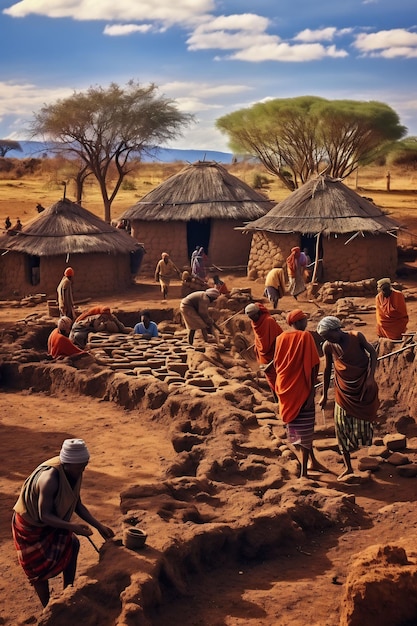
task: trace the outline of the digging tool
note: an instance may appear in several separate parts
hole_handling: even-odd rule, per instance
[[[411,348],[417,346],[417,343],[410,343],[397,350],[387,354],[381,356],[377,358],[377,361],[379,361],[389,357],[400,353],[404,351],[409,348]]]
[[[221,326],[223,326],[232,319],[238,315],[243,313],[245,309],[243,308],[228,318],[224,321],[219,324]]]
[[[92,539],[88,536],[86,536],[86,537],[98,554],[99,553],[100,553],[99,549],[95,544]]]

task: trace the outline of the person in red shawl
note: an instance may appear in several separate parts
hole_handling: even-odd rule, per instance
[[[330,383],[332,364],[334,371],[335,404],[334,409],[335,433],[338,441],[339,449],[344,461],[345,468],[338,478],[339,481],[348,475],[353,474],[350,453],[358,449],[360,445],[367,446],[372,444],[373,431],[372,422],[376,420],[379,405],[378,392],[378,387],[374,377],[377,361],[376,351],[366,339],[362,333],[353,331],[345,332],[341,330],[342,324],[338,318],[333,316],[326,316],[318,324],[317,331],[324,340],[323,349],[326,360],[323,382],[323,394],[319,402],[320,406],[324,409],[327,403],[327,396]]]
[[[276,373],[273,362],[275,349],[276,338],[284,331],[281,327],[271,315],[266,307],[260,302],[248,304],[245,309],[245,313],[250,318],[252,327],[254,334],[254,348],[257,361],[260,365],[270,365],[264,369],[264,373],[276,401],[278,400],[275,390]]]
[[[392,289],[390,278],[381,278],[377,283],[378,293],[375,299],[376,313],[377,333],[378,337],[387,338],[393,340],[397,340],[402,339],[402,334],[406,332],[407,325],[409,320],[405,298],[401,291]]]
[[[75,576],[80,543],[76,535],[88,536],[92,534],[91,525],[96,529],[105,540],[114,537],[114,531],[98,521],[81,501],[80,491],[83,473],[91,457],[83,439],[66,439],[63,443],[59,455],[40,464],[24,482],[18,499],[14,507],[12,522],[12,533],[20,564],[44,607],[48,604],[50,597],[49,580],[62,572],[64,588],[73,584]],[[83,521],[70,521],[74,512]]]
[[[79,358],[87,353],[79,348],[69,339],[69,335],[72,325],[72,320],[68,317],[64,316],[59,319],[57,326],[57,328],[52,331],[48,338],[48,354],[55,359],[61,359],[68,357],[75,359]]]
[[[301,451],[301,470],[300,477],[308,477],[308,460],[311,460],[310,470],[328,472],[326,468],[318,462],[315,456],[312,444],[313,440],[315,420],[315,406],[314,397],[320,360],[315,341],[311,333],[306,331],[307,323],[307,315],[300,309],[296,309],[287,314],[287,322],[290,328],[277,337],[274,358],[274,364],[276,372],[275,390],[279,401],[279,413],[286,427],[288,440],[297,450]]]
[[[304,278],[304,271],[306,267],[307,261],[305,254],[301,252],[300,246],[296,246],[291,249],[291,253],[286,259],[289,282],[289,292],[296,300],[298,295],[306,290]]]

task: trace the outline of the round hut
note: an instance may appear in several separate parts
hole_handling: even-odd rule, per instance
[[[196,246],[202,246],[212,263],[225,268],[241,266],[246,267],[248,261],[250,246],[250,241],[235,229],[264,215],[272,208],[273,203],[236,177],[230,174],[226,168],[216,162],[200,161],[189,165],[163,182],[120,216],[130,222],[133,236],[144,244],[147,254],[142,267],[143,272],[153,273],[162,251],[168,252],[179,267],[189,266],[190,257]]]
[[[379,279],[383,276],[394,277],[397,266],[397,243],[396,234],[401,225],[388,217],[370,200],[361,196],[336,179],[320,175],[293,192],[284,200],[277,204],[264,216],[248,224],[241,230],[252,235],[251,247],[248,265],[248,277],[255,279],[264,277],[274,264],[284,267],[292,247],[297,246],[306,250],[314,265],[312,266],[313,278],[319,282],[336,281],[357,281],[372,277]]]
[[[0,239],[0,297],[5,298],[41,293],[56,297],[56,287],[61,279],[66,266],[71,265],[75,271],[74,284],[74,293],[77,299],[93,296],[98,296],[122,291],[131,284],[132,276],[139,268],[145,249],[125,231],[115,228],[82,207],[64,198],[24,225],[21,231],[7,231]]]

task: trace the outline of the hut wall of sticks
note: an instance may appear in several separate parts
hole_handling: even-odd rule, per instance
[[[357,281],[372,277],[378,279],[384,276],[394,278],[397,266],[397,234],[401,225],[388,217],[370,200],[359,195],[338,180],[325,176],[319,176],[306,183],[270,210],[268,214],[246,225],[243,231],[252,235],[252,240],[248,266],[248,276],[252,279],[263,278],[275,263],[284,268],[287,256],[295,245],[307,250],[312,262],[311,273],[317,282],[334,281]]]

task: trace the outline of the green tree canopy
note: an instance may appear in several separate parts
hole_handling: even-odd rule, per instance
[[[190,115],[181,113],[173,101],[159,94],[158,89],[154,84],[144,87],[131,80],[124,89],[113,82],[107,89],[100,87],[91,87],[85,92],[75,92],[72,96],[43,107],[35,116],[32,126],[33,136],[42,136],[46,139],[63,142],[66,151],[78,157],[84,167],[84,179],[88,169],[92,172],[99,184],[104,204],[105,220],[111,222],[111,205],[119,190],[124,178],[132,168],[132,159],[139,159],[142,154],[180,135],[182,128],[194,118]]]
[[[326,164],[328,174],[336,178],[343,178],[350,174],[361,164],[373,160],[388,143],[401,139],[406,134],[406,128],[400,124],[398,114],[384,103],[343,100],[331,101],[313,96],[304,96],[290,99],[275,99],[256,104],[249,108],[238,110],[218,119],[215,124],[219,130],[228,135],[230,147],[234,153],[258,157],[268,171],[278,176],[290,189],[292,185],[284,170],[290,170],[295,187],[304,182]]]
[[[4,139],[0,139],[0,157],[4,157],[10,151],[14,150],[18,151],[22,151],[22,147],[18,141]]]

